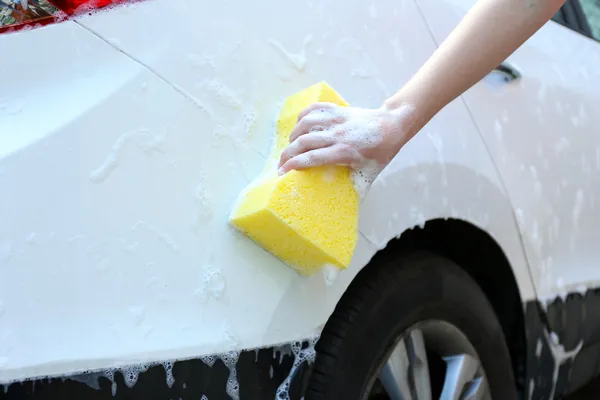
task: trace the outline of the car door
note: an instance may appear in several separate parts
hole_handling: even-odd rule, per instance
[[[600,310],[597,306],[595,289],[600,286],[600,248],[598,244],[598,224],[600,220],[600,113],[600,44],[592,38],[599,37],[599,9],[596,0],[583,0],[581,4],[569,1],[560,12],[512,55],[494,72],[466,92],[463,97],[499,170],[514,208],[538,297],[547,316],[549,332],[544,335],[554,347],[555,368],[581,350],[600,340]],[[445,38],[474,2],[469,0],[417,0],[438,43]],[[582,381],[597,369],[593,365],[581,374],[572,374]]]
[[[516,211],[516,215],[522,234],[538,296],[547,306],[559,298],[566,302],[570,293],[585,293],[587,289],[597,287],[600,282],[600,249],[597,244],[600,192],[600,137],[597,133],[600,117],[596,111],[600,100],[600,44],[559,24],[550,22],[505,62],[505,66],[522,75],[518,80],[499,86],[492,85],[484,81],[465,94],[465,99],[501,173]]]
[[[436,48],[413,0],[391,1],[368,5],[360,1],[290,4],[276,1],[263,2],[264,11],[247,1],[214,2],[154,0],[115,8],[40,29],[0,36],[0,49],[6,54],[21,54],[0,63],[0,72],[20,77],[0,86],[0,194],[0,225],[0,305],[4,307],[0,328],[0,382],[160,360],[184,358],[273,345],[311,337],[327,319],[349,283],[377,250],[368,237],[385,242],[404,230],[415,214],[439,217],[474,214],[486,218],[474,205],[462,200],[468,195],[455,189],[438,198],[432,184],[427,194],[406,165],[412,162],[423,164],[450,183],[481,176],[480,197],[502,199],[493,218],[481,223],[496,233],[517,269],[525,297],[533,296],[512,226],[504,221],[511,212],[492,164],[463,104],[457,101],[447,107],[429,126],[429,135],[412,142],[416,157],[400,160],[400,167],[390,170],[389,179],[404,177],[394,188],[406,202],[423,206],[417,213],[396,200],[394,223],[377,208],[390,193],[381,179],[372,192],[376,196],[364,213],[366,217],[351,267],[330,287],[320,276],[304,279],[227,225],[227,217],[240,191],[260,172],[272,137],[272,125],[282,98],[320,80],[326,80],[354,105],[377,106],[413,74]],[[443,146],[440,138],[455,136],[462,140]],[[463,167],[445,170],[446,162]],[[39,73],[39,59],[44,59],[43,74]]]

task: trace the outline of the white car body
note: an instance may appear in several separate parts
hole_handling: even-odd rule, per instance
[[[550,21],[507,60],[522,76],[506,83],[493,73],[439,113],[395,158],[373,185],[360,210],[359,240],[351,266],[329,287],[321,274],[304,279],[227,224],[228,215],[241,190],[261,171],[273,136],[273,124],[283,97],[324,79],[353,105],[376,107],[412,76],[472,5],[473,0],[320,1],[291,3],[267,0],[260,4],[233,0],[218,2],[153,0],[121,6],[35,29],[0,35],[0,251],[0,384],[68,375],[273,346],[312,338],[324,324],[352,280],[377,252],[405,231],[433,220],[460,220],[487,233],[502,250],[511,267],[522,303],[536,305],[524,318],[549,322],[537,336],[528,336],[527,355],[548,351],[552,375],[539,386],[528,362],[525,395],[542,399],[557,395],[558,380],[571,369],[558,370],[594,341],[593,335],[566,345],[564,329],[550,313],[594,294],[600,283],[598,235],[600,188],[600,43]],[[600,325],[600,311],[587,309],[591,316],[576,322],[580,333]]]

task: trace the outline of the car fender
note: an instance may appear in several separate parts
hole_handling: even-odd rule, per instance
[[[423,226],[428,220],[453,218],[467,222],[487,232],[502,249],[512,268],[523,302],[536,297],[513,209],[496,169],[476,129],[472,128],[460,101],[455,101],[442,110],[430,123],[407,144],[374,183],[368,195],[362,203],[359,230],[365,237],[379,249],[385,248],[388,242],[412,227]]]

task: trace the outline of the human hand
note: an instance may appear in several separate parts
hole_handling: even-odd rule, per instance
[[[344,165],[356,170],[368,168],[371,180],[390,162],[411,136],[411,123],[412,107],[406,106],[394,109],[384,107],[377,109],[368,109],[353,107],[343,107],[330,103],[315,103],[302,111],[298,117],[298,122],[290,134],[290,144],[282,152],[279,163],[279,174],[283,175],[291,170],[300,170],[325,165]]]

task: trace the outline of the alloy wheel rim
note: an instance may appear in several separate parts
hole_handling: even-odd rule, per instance
[[[429,320],[414,325],[403,334],[390,352],[373,381],[378,380],[389,398],[393,400],[434,400],[433,395],[441,400],[492,400],[485,372],[475,349],[463,332],[451,323],[439,320]],[[439,369],[432,374],[429,363],[437,358],[444,364],[443,373]],[[373,383],[371,383],[364,399],[370,399]]]

